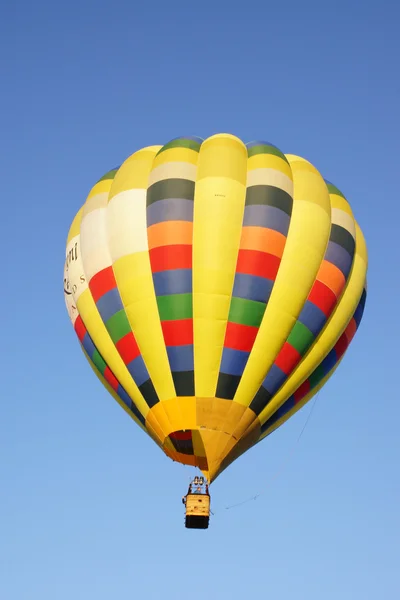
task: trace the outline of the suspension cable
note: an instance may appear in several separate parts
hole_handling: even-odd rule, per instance
[[[310,410],[303,426],[296,440],[291,448],[288,453],[286,457],[281,463],[279,467],[272,476],[268,482],[267,487],[281,475],[287,465],[293,454],[304,433],[314,411],[319,393],[319,391],[315,396]],[[224,506],[225,510],[229,510],[243,505],[249,502],[254,501],[266,491],[264,490],[246,499],[232,505]]]

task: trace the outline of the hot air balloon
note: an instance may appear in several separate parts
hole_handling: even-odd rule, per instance
[[[85,355],[97,376],[117,402],[172,460],[199,468],[204,477],[191,486],[186,497],[186,527],[207,528],[209,515],[209,484],[237,458],[276,429],[310,400],[335,372],[360,323],[366,299],[367,252],[364,237],[343,194],[306,159],[284,153],[268,142],[243,143],[236,135],[218,134],[204,140],[194,137],[179,137],[162,146],[151,146],[136,151],[119,167],[108,172],[96,183],[72,223],[67,240],[64,291],[68,312]]]

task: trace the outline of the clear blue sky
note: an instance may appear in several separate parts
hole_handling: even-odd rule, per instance
[[[2,7],[1,45],[2,247],[0,477],[0,599],[5,600],[114,600],[118,598],[177,599],[193,590],[192,598],[270,598],[276,600],[394,600],[400,596],[400,528],[398,348],[399,246],[399,108],[400,8],[394,0],[368,1],[241,2],[239,11],[229,2],[131,2],[17,0]],[[207,533],[184,530],[181,499],[191,470],[171,462],[134,424],[98,384],[81,353],[64,306],[62,283],[65,241],[70,222],[95,180],[138,148],[186,134],[204,137],[224,130],[246,140],[267,139],[285,152],[304,155],[347,195],[366,236],[370,257],[368,298],[363,321],[346,359],[319,398],[303,437],[283,470],[282,467],[308,415],[309,405],[287,425],[240,459],[213,485],[214,518]],[[263,491],[258,500],[228,511],[225,506]]]

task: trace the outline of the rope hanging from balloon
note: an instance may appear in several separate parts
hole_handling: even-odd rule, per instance
[[[319,391],[315,396],[310,410],[303,426],[297,438],[292,447],[289,451],[286,457],[282,462],[280,466],[275,472],[271,478],[268,485],[270,485],[272,481],[276,480],[283,471],[286,466],[291,458],[305,431],[309,422],[314,411],[319,394]],[[223,507],[228,510],[239,507],[252,501],[254,501],[266,491],[261,492],[235,504]]]

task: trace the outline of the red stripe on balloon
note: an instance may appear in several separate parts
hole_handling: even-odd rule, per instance
[[[286,375],[289,375],[295,367],[301,360],[301,355],[289,342],[285,342],[275,361],[275,365],[279,367]]]
[[[80,315],[79,315],[75,321],[74,328],[77,335],[80,341],[82,342],[87,332],[87,330]]]
[[[314,284],[309,295],[308,300],[312,302],[315,305],[324,313],[326,317],[329,317],[337,301],[337,297],[331,289],[323,283],[317,280]]]
[[[158,247],[154,248],[149,251],[152,273],[168,270],[179,269],[187,269],[192,267],[192,245],[170,245],[168,246]]]
[[[105,294],[109,291],[116,288],[117,286],[112,266],[110,266],[102,270],[96,274],[92,277],[89,283],[89,287],[92,295],[95,302]]]
[[[134,336],[132,332],[130,332],[127,334],[116,343],[116,347],[122,359],[127,366],[129,363],[140,355],[140,351]]]
[[[115,391],[117,391],[119,386],[119,382],[111,371],[107,365],[104,372],[104,377],[105,379]]]
[[[252,350],[259,328],[257,327],[228,322],[227,325],[224,347],[242,351],[250,352]]]
[[[278,271],[280,263],[280,258],[271,254],[254,250],[239,250],[237,263],[236,272],[251,275],[267,278],[274,281]]]
[[[181,320],[170,320],[161,322],[165,342],[166,346],[177,346],[193,344],[193,319],[183,319]]]

